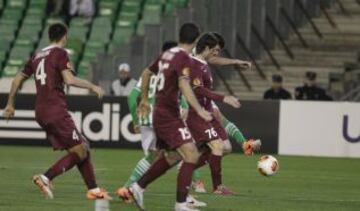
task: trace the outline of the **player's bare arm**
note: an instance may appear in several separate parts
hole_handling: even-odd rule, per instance
[[[4,118],[8,120],[14,116],[15,110],[15,105],[16,95],[19,89],[23,83],[28,77],[21,73],[18,73],[13,80],[8,98],[7,104],[4,110],[3,114]]]
[[[141,89],[141,101],[139,102],[138,111],[140,117],[143,116],[147,116],[150,112],[150,105],[148,99],[148,95],[150,78],[153,73],[148,69],[146,68],[143,72],[141,79],[142,80]]]
[[[252,63],[251,62],[238,59],[233,59],[222,57],[217,56],[215,57],[209,58],[208,62],[213,65],[225,66],[228,65],[235,65],[242,69],[250,69],[252,65]]]
[[[179,80],[179,88],[189,104],[191,105],[198,114],[201,117],[205,120],[207,121],[211,121],[212,119],[211,113],[208,112],[201,107],[194,94],[188,80],[181,78]]]
[[[100,87],[88,81],[75,77],[71,71],[69,70],[65,70],[61,72],[64,80],[65,84],[76,87],[87,89],[95,93],[100,100],[103,97],[104,93],[103,89]]]
[[[240,108],[241,105],[239,101],[236,97],[232,96],[226,96],[218,94],[213,91],[202,86],[199,86],[195,88],[194,91],[197,95],[205,97],[210,99],[214,101],[221,101],[235,108]]]

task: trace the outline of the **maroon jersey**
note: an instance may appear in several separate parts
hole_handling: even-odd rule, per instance
[[[149,70],[158,75],[158,83],[155,106],[154,113],[154,125],[158,123],[162,123],[167,124],[167,121],[176,119],[180,119],[179,104],[180,94],[178,80],[181,78],[189,79],[191,63],[191,59],[187,52],[183,48],[176,47],[162,53],[149,68]]]
[[[37,52],[27,63],[22,73],[29,78],[33,73],[35,81],[37,92],[36,103],[35,108],[37,117],[44,116],[42,117],[49,116],[49,112],[54,115],[60,112],[66,112],[67,108],[65,99],[64,86],[64,82],[61,73],[61,71],[68,69],[72,70],[70,62],[67,53],[64,49],[54,45],[51,45]]]

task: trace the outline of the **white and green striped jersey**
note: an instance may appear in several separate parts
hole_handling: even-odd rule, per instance
[[[143,118],[139,118],[139,126],[145,126],[152,127],[153,120],[152,116],[153,114],[153,110],[155,103],[156,90],[157,82],[158,78],[157,75],[152,75],[150,78],[149,86],[148,97],[150,105],[151,110],[148,116]],[[140,79],[136,85],[135,88],[136,89],[140,92],[141,92],[141,86],[142,82],[141,77]]]

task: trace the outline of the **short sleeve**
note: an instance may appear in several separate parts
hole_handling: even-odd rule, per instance
[[[177,68],[175,70],[177,75],[179,79],[181,78],[190,79],[191,69],[192,64],[191,59],[188,55],[182,54],[178,59]]]
[[[159,70],[159,65],[160,57],[158,57],[148,68],[149,70],[155,74],[157,74]]]
[[[56,57],[55,57],[57,65],[57,70],[61,72],[61,71],[65,70],[69,70],[74,71],[74,69],[70,61],[68,54],[65,50],[62,49],[58,51]]]
[[[23,70],[22,69],[22,74],[27,77],[31,77],[31,76],[33,73],[34,72],[32,66],[32,58],[30,58],[26,64]]]

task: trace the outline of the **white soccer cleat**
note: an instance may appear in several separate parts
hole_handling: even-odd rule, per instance
[[[144,189],[140,187],[137,183],[135,183],[128,188],[128,189],[133,198],[135,203],[140,210],[145,210],[143,198],[143,195]]]
[[[196,199],[191,195],[189,194],[187,197],[186,202],[190,205],[194,207],[205,207],[208,205],[204,202],[200,201]]]
[[[45,198],[52,199],[54,198],[53,194],[51,190],[51,185],[49,180],[46,176],[42,175],[36,175],[33,177],[33,181],[35,185],[37,185],[41,192],[44,194]]]
[[[179,203],[177,202],[175,205],[175,211],[201,211],[197,209],[192,205],[188,204],[187,202]]]

